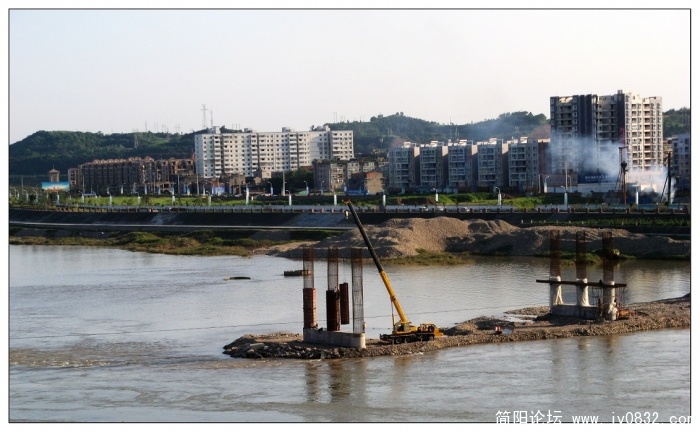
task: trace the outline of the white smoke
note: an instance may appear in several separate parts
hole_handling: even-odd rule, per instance
[[[553,156],[552,161],[552,173],[562,173],[566,170],[568,174],[573,174],[603,178],[610,182],[615,182],[619,186],[622,182],[621,163],[626,163],[626,170],[625,181],[629,190],[633,195],[637,190],[641,194],[663,194],[662,201],[667,202],[669,187],[671,191],[671,203],[676,189],[675,179],[671,177],[670,186],[668,178],[668,168],[663,164],[655,166],[645,166],[643,170],[636,166],[629,153],[629,148],[619,143],[611,141],[596,141],[591,137],[567,140],[566,150],[549,147],[549,156]],[[550,146],[557,146],[556,141],[552,141]]]

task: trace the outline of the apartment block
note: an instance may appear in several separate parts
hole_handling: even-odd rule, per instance
[[[551,173],[565,174],[570,171],[582,175],[605,175],[610,177],[619,172],[622,161],[630,172],[657,171],[663,164],[663,122],[662,99],[658,97],[642,97],[635,93],[619,90],[615,95],[597,95],[593,94],[550,97],[551,147]]]
[[[418,183],[419,189],[424,191],[433,189],[442,190],[446,180],[448,157],[447,159],[448,150],[447,146],[440,142],[430,142],[432,143],[420,146],[420,152],[418,158],[419,178]]]
[[[317,127],[309,131],[299,132],[284,127],[281,132],[267,132],[261,133],[250,130],[239,132],[224,132],[218,127],[212,127],[204,133],[194,135],[196,172],[206,179],[236,173],[251,176],[256,175],[264,179],[271,178],[274,172],[288,171],[311,166],[314,160],[349,160],[353,158],[353,131],[331,131],[329,127]]]
[[[346,186],[347,170],[347,162],[337,161],[323,161],[317,160],[313,162],[314,182],[314,188],[323,191],[332,191],[341,190]]]
[[[690,134],[682,134],[680,135],[671,137],[668,139],[671,158],[671,176],[676,179],[676,186],[678,190],[684,190],[690,188],[691,170],[691,149]]]
[[[522,137],[517,142],[509,143],[508,154],[508,185],[512,190],[516,190],[521,192],[532,191],[536,192],[540,191],[542,169],[545,165],[546,148],[550,140],[535,140]]]
[[[401,146],[389,149],[387,157],[388,161],[388,165],[386,171],[386,184],[389,191],[393,193],[399,192],[403,192],[417,188],[419,184],[418,169],[418,159],[422,148],[416,144],[407,142]]]
[[[479,142],[476,144],[478,161],[477,168],[477,187],[491,190],[495,187],[503,188],[507,185],[508,178],[507,171],[508,167],[507,154],[509,147],[509,143],[502,140],[492,138],[487,142]]]
[[[449,143],[447,149],[447,190],[451,192],[460,192],[475,191],[477,182],[477,147],[471,141],[465,140],[461,140],[456,143]]]
[[[68,171],[72,188],[85,192],[118,194],[129,193],[158,193],[174,191],[180,193],[183,191],[177,191],[178,186],[184,186],[185,179],[194,175],[192,159],[171,159],[155,160],[150,157],[140,158],[134,157],[126,159],[118,159],[96,160],[80,165],[76,168]]]

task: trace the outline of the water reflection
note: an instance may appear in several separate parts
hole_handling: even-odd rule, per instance
[[[307,362],[304,368],[304,375],[305,379],[306,399],[307,402],[317,402],[321,401],[320,376],[318,369],[322,364],[318,362]]]

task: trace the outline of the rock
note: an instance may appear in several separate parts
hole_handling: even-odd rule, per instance
[[[372,339],[368,340],[366,349],[321,346],[303,343],[297,334],[246,335],[225,346],[223,353],[232,357],[257,358],[271,357],[276,358],[319,359],[367,357],[393,355],[408,355],[467,345],[489,343],[500,343],[572,337],[586,337],[626,333],[666,328],[689,328],[691,315],[689,296],[681,298],[632,305],[628,307],[635,312],[628,319],[613,321],[587,321],[579,318],[551,316],[546,308],[539,308],[538,311],[547,311],[528,322],[518,323],[517,331],[510,334],[495,335],[493,324],[499,322],[503,326],[511,324],[503,318],[481,317],[461,323],[449,329],[441,329],[447,336],[427,342],[418,342],[393,345]],[[535,308],[527,308],[531,313]]]

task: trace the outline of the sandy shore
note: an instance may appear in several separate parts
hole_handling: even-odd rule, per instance
[[[300,334],[280,333],[264,335],[246,335],[225,346],[223,353],[232,357],[255,358],[327,359],[383,356],[390,355],[407,355],[466,345],[490,343],[500,343],[561,338],[601,336],[673,328],[689,328],[691,319],[690,294],[683,297],[630,305],[631,316],[615,321],[594,321],[565,317],[559,317],[548,314],[549,308],[543,307],[522,309],[505,312],[511,319],[488,317],[481,317],[461,323],[451,328],[442,328],[445,336],[429,342],[418,342],[394,345],[374,339],[367,340],[366,349],[343,348],[304,343]],[[494,329],[496,324],[513,331],[508,334],[495,334]]]
[[[577,226],[551,225],[521,228],[500,220],[493,221],[477,220],[464,221],[447,217],[438,217],[431,219],[391,219],[379,225],[365,227],[377,255],[382,259],[399,259],[418,255],[422,252],[501,256],[547,256],[550,248],[550,233],[557,230],[561,237],[560,243],[561,251],[575,253],[577,233],[585,234],[587,252],[603,249],[602,238],[604,233],[611,234],[614,247],[621,255],[643,259],[668,259],[672,257],[679,259],[690,259],[691,240],[677,240],[664,236],[651,236],[635,233],[622,229],[602,229]],[[302,249],[306,246],[314,247],[317,260],[324,256],[328,247],[336,247],[343,253],[354,247],[367,249],[358,229],[315,242],[292,243],[270,247],[268,254],[298,259],[302,257]]]

